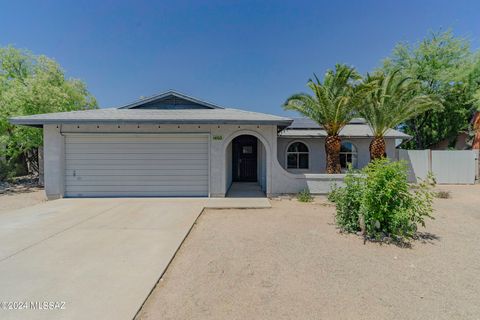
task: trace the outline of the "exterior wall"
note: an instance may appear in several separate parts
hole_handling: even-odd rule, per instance
[[[286,169],[286,153],[288,148],[291,143],[298,141],[304,143],[308,147],[309,151],[309,169],[288,169],[289,172],[294,173],[325,173],[326,153],[325,154],[324,139],[322,138],[306,138],[302,139],[292,138],[280,138],[279,136],[278,141],[277,150],[277,154],[278,160],[281,166]]]
[[[51,200],[63,197],[64,191],[65,154],[65,140],[61,132],[60,126],[52,125],[46,125],[44,128],[44,186],[47,199]]]
[[[257,143],[257,171],[258,181],[262,190],[265,192],[266,190],[266,153],[265,149],[261,143]]]
[[[261,156],[265,155],[265,159],[261,159],[260,163],[265,164],[260,167],[261,171],[259,175],[260,185],[265,184],[264,188],[267,196],[271,195],[274,191],[275,186],[273,185],[272,178],[274,174],[274,163],[277,158],[270,156],[276,152],[277,130],[276,126],[219,126],[213,126],[212,135],[221,135],[223,140],[212,140],[212,161],[216,157],[216,168],[212,162],[211,178],[215,180],[220,180],[221,184],[225,187],[228,175],[226,171],[227,165],[227,157],[226,155],[229,145],[234,138],[241,135],[251,135],[257,137],[259,143],[266,151]],[[224,197],[226,190],[218,188],[214,190],[219,193],[210,193],[214,197]],[[214,145],[216,149],[213,150]]]
[[[277,157],[279,162],[283,168],[292,173],[326,173],[326,156],[324,144],[326,139],[322,138],[288,138],[278,137]],[[297,141],[303,142],[309,149],[309,169],[303,170],[293,169],[286,169],[286,154],[288,146],[292,143]],[[371,141],[369,138],[342,138],[342,141],[347,142],[347,141],[352,143],[357,147],[358,155],[358,169],[362,168],[368,164],[370,160],[369,146]],[[387,156],[392,159],[397,159],[395,147],[395,139],[386,139],[387,148]]]
[[[231,148],[231,142],[237,135],[248,134],[256,136],[265,150],[262,154],[260,182],[264,187],[267,194],[272,194],[272,159],[270,155],[275,154],[270,150],[276,150],[276,141],[277,135],[276,126],[262,126],[214,125],[121,125],[60,125],[44,125],[45,176],[45,191],[49,199],[61,198],[64,194],[65,148],[65,139],[64,134],[73,133],[198,133],[210,133],[210,197],[224,197],[231,182]]]
[[[282,171],[279,170],[279,174],[273,177],[273,181],[275,192],[271,195],[292,194],[297,193],[306,189],[313,194],[328,194],[334,186],[343,186],[343,180],[346,174],[290,174],[281,168]]]
[[[232,183],[232,143],[229,143],[226,150],[226,189],[227,193]]]
[[[325,161],[324,138],[306,138],[302,139],[282,138],[277,138],[277,128],[273,125],[266,126],[210,125],[161,125],[121,125],[65,125],[57,127],[56,125],[46,125],[44,129],[45,141],[44,145],[45,155],[45,189],[49,199],[63,197],[64,191],[65,142],[63,134],[71,132],[116,133],[210,133],[210,197],[224,197],[231,183],[231,142],[235,137],[245,134],[256,136],[262,149],[259,153],[259,181],[268,196],[289,193],[296,193],[307,188],[313,193],[323,194],[328,193],[333,185],[342,185],[344,174],[332,175],[325,174]],[[289,143],[297,140],[305,142],[310,149],[310,169],[302,172],[290,172],[285,170],[286,148]],[[360,139],[344,139],[344,141],[350,141],[357,146],[359,167],[365,166],[369,160],[368,147],[371,139]],[[387,139],[387,155],[395,160],[395,139]]]
[[[278,138],[278,147],[276,143],[272,154],[276,155],[272,164],[272,187],[273,185],[272,195],[297,193],[303,190],[307,189],[314,194],[328,194],[334,185],[342,186],[345,174],[328,174],[322,173],[325,169],[322,170],[322,158],[324,164],[325,158],[325,153],[323,145],[324,139],[313,138],[305,139],[292,139]],[[307,172],[288,171],[284,169],[286,157],[286,149],[289,143],[295,141],[304,141],[309,148],[310,154],[309,158],[310,168]],[[321,172],[311,173],[308,171],[317,168]],[[319,155],[319,159],[315,159],[315,155]]]
[[[38,176],[39,182],[38,180],[39,185],[44,185],[44,151],[43,146],[40,146],[38,149],[38,156],[39,174],[39,178]]]
[[[397,159],[398,161],[398,156],[396,146],[397,146],[396,139],[386,139],[386,148],[387,156],[391,159],[396,161]]]

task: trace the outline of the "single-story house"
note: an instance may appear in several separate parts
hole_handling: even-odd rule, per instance
[[[278,116],[222,107],[175,91],[170,91],[117,108],[66,112],[17,117],[10,119],[11,123],[44,128],[44,182],[47,198],[75,197],[176,196],[225,197],[233,182],[257,182],[267,196],[288,193],[296,193],[308,187],[312,193],[327,193],[334,183],[341,183],[344,174],[331,175],[325,174],[324,130],[312,121],[305,119],[291,119]],[[372,134],[367,124],[361,119],[355,119],[341,131],[343,140],[341,156],[342,167],[349,162],[359,169],[369,162],[369,145]],[[410,137],[396,130],[390,130],[386,135],[388,157],[395,158],[395,140]]]

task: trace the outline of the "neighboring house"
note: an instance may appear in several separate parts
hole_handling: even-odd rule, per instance
[[[65,197],[184,196],[224,197],[233,182],[257,182],[268,196],[286,193],[296,193],[307,187],[314,193],[327,193],[334,183],[342,183],[344,174],[331,175],[325,174],[324,132],[319,126],[306,119],[293,120],[278,116],[221,107],[174,91],[170,91],[115,109],[103,109],[34,115],[11,118],[13,124],[44,128],[44,181],[46,193],[49,199]],[[367,164],[369,159],[368,147],[371,140],[371,130],[362,120],[356,119],[343,130],[342,166],[349,162],[359,168]],[[400,132],[391,129],[386,135],[388,156],[395,158],[395,140],[410,137]]]
[[[434,150],[465,150],[470,149],[470,147],[469,143],[470,137],[468,133],[466,132],[461,132],[457,134],[457,136],[453,138],[455,139],[448,138],[450,139],[444,139],[430,146],[429,149]]]
[[[461,132],[456,136],[454,140],[450,138],[449,139],[445,139],[431,146],[430,149],[435,150],[447,150],[451,149],[456,150],[480,149],[480,112],[475,112],[472,117],[470,123],[471,131],[467,132]]]

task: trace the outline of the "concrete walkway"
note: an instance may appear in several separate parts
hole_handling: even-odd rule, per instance
[[[144,199],[62,199],[5,213],[0,216],[0,302],[27,302],[28,306],[13,304],[0,306],[0,319],[132,319],[166,268],[201,212],[207,207],[224,208],[263,208],[271,207],[267,199],[187,199],[183,198],[171,199],[148,198]],[[32,310],[30,302],[56,302],[55,307],[61,310]],[[24,310],[3,310],[10,307],[16,309],[23,306]]]
[[[257,182],[233,182],[228,191],[227,197],[236,198],[265,198],[266,196]]]

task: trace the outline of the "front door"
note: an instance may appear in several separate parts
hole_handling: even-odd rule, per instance
[[[246,182],[257,182],[257,138],[253,136],[239,136],[232,141],[232,160],[233,164],[232,167],[232,173],[233,181]]]

